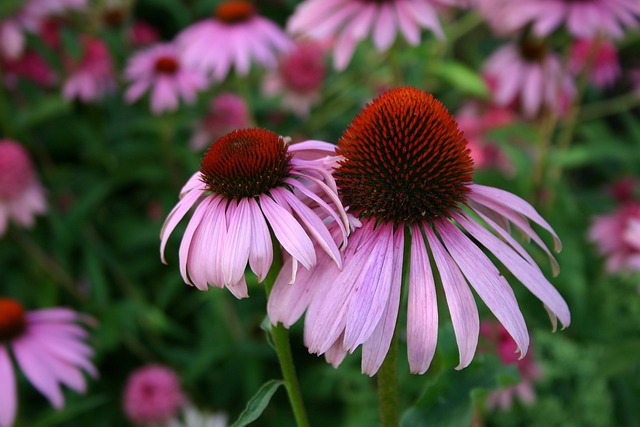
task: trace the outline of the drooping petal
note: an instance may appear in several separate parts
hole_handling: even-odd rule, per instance
[[[265,219],[260,208],[254,198],[249,201],[250,216],[252,220],[251,229],[252,238],[250,240],[249,264],[252,270],[258,277],[260,282],[266,278],[273,261],[273,245],[270,233]]]
[[[9,354],[6,348],[2,345],[0,345],[0,416],[0,427],[8,427],[12,426],[15,418],[17,406],[17,396],[15,375]]]
[[[227,248],[222,254],[222,261],[223,277],[225,285],[238,282],[244,274],[249,259],[252,224],[253,221],[251,217],[253,211],[249,206],[249,202],[247,198],[242,198],[236,204],[235,200],[230,202],[227,211],[228,226],[227,243]]]

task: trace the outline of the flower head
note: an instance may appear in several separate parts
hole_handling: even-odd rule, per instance
[[[124,73],[125,77],[131,84],[125,94],[126,101],[130,103],[136,101],[147,91],[151,91],[151,109],[154,114],[158,114],[168,111],[175,111],[178,107],[180,97],[187,103],[191,104],[195,102],[197,93],[207,87],[207,78],[202,72],[186,66],[180,57],[177,48],[171,44],[159,44],[150,47],[138,53],[131,57]]]
[[[335,37],[334,58],[335,69],[342,70],[348,65],[358,43],[365,39],[370,33],[377,50],[382,52],[390,48],[396,38],[396,33],[400,31],[409,44],[417,46],[420,42],[420,28],[428,28],[439,37],[443,38],[443,33],[437,18],[433,1],[429,0],[306,0],[299,5],[287,24],[287,31],[318,40],[324,40]]]
[[[611,85],[620,76],[621,72],[617,50],[614,44],[610,41],[598,39],[593,40],[582,39],[574,41],[571,47],[569,65],[571,72],[577,75],[587,69],[590,82],[599,88],[604,88]]]
[[[79,60],[67,57],[65,62],[69,75],[63,86],[63,96],[70,100],[77,99],[84,102],[89,102],[96,101],[115,88],[115,82],[113,74],[113,67],[111,57],[108,49],[105,43],[101,40],[97,38],[86,37],[81,40],[83,52]]]
[[[199,290],[207,290],[208,284],[218,287],[226,286],[237,297],[247,297],[245,271],[247,264],[262,282],[272,265],[273,247],[270,228],[278,242],[293,261],[293,272],[297,271],[298,261],[308,270],[316,264],[316,251],[312,241],[317,242],[337,264],[341,264],[341,257],[337,246],[323,221],[330,218],[340,223],[346,223],[346,214],[338,198],[335,183],[330,173],[331,165],[324,159],[334,153],[335,146],[318,141],[310,141],[289,145],[283,137],[265,129],[245,129],[232,132],[214,142],[202,159],[200,171],[193,175],[181,191],[181,200],[170,213],[161,232],[161,253],[164,261],[164,249],[169,236],[177,224],[192,206],[197,206],[183,237],[179,253],[181,274],[186,283],[195,285]],[[346,230],[342,225],[342,240],[346,240]]]
[[[65,308],[51,308],[26,312],[18,301],[8,298],[0,298],[0,397],[0,427],[8,427],[12,425],[16,413],[17,403],[16,376],[9,351],[28,380],[39,392],[45,396],[54,408],[61,409],[64,405],[64,398],[61,386],[63,384],[77,392],[83,393],[86,389],[86,382],[82,372],[83,370],[95,377],[98,373],[90,361],[93,351],[85,342],[88,333],[76,323],[88,320],[86,316]]]
[[[46,210],[46,202],[43,189],[38,181],[28,152],[17,142],[10,140],[0,140],[0,237],[4,234],[10,219],[24,227],[32,227],[34,220],[34,214],[43,214]]]
[[[512,0],[505,3],[501,17],[504,21],[506,26],[513,29],[521,28],[530,23],[534,34],[541,37],[549,34],[560,26],[565,24],[568,32],[573,36],[579,38],[594,38],[600,34],[607,35],[614,38],[621,38],[624,34],[624,27],[637,28],[640,22],[640,4],[635,0]]]
[[[362,371],[373,376],[383,362],[393,336],[399,309],[403,262],[409,269],[407,325],[408,358],[412,373],[422,373],[427,370],[435,351],[438,320],[434,275],[440,275],[460,351],[460,368],[467,366],[473,358],[479,334],[479,315],[469,283],[514,339],[523,357],[528,348],[528,333],[512,289],[479,245],[487,249],[545,304],[555,325],[556,315],[565,326],[570,322],[568,307],[557,291],[547,280],[533,259],[509,233],[510,222],[532,239],[550,255],[549,251],[528,222],[527,217],[551,232],[559,250],[559,240],[547,222],[525,201],[508,192],[472,183],[473,164],[463,135],[443,105],[427,93],[414,88],[398,88],[386,92],[364,108],[343,133],[336,152],[341,156],[334,174],[345,206],[362,221],[362,227],[353,232],[343,256],[343,270],[330,266],[322,271],[301,272],[292,287],[286,265],[276,282],[268,304],[270,321],[288,326],[297,320],[291,313],[301,314],[300,304],[308,305],[305,321],[305,343],[311,352],[324,355],[336,366],[347,353],[362,345]],[[430,269],[433,261],[437,271]]]
[[[263,85],[263,90],[266,95],[271,96],[282,95],[283,106],[297,115],[303,117],[308,115],[312,105],[320,99],[322,85],[326,75],[325,58],[325,49],[323,45],[316,42],[305,41],[297,43],[294,49],[286,53],[281,57],[278,68],[266,76]]]
[[[207,73],[211,73],[217,80],[223,80],[233,67],[238,74],[247,75],[252,60],[263,67],[274,67],[277,63],[276,53],[288,50],[293,43],[289,38],[275,23],[257,14],[255,7],[250,1],[233,0],[225,1],[218,5],[212,17],[196,23],[182,31],[175,40],[184,54],[183,59],[187,64]]]
[[[246,103],[242,97],[230,92],[225,92],[220,94],[211,100],[209,111],[196,128],[190,142],[191,149],[200,150],[209,145],[211,141],[214,141],[235,130],[250,127],[250,120],[249,111]]]
[[[514,103],[520,106],[525,117],[531,118],[545,109],[552,112],[561,113],[573,97],[575,92],[573,81],[569,75],[563,71],[559,57],[548,49],[544,44],[531,40],[527,40],[517,45],[513,44],[508,44],[502,47],[488,58],[484,66],[484,74],[491,83],[495,103],[501,106],[508,106]]]
[[[128,378],[124,389],[123,404],[124,412],[132,423],[140,425],[163,425],[176,415],[179,409],[186,401],[180,385],[180,379],[174,371],[161,365],[148,365],[133,372]]]
[[[599,253],[606,258],[606,267],[609,272],[640,272],[640,204],[633,201],[628,201],[618,209],[611,213],[595,217],[589,232],[589,239],[596,244]]]

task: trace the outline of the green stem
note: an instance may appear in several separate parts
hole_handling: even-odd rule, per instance
[[[271,334],[280,365],[291,407],[298,427],[308,427],[310,426],[296,372],[290,345],[288,330],[281,324],[271,327]],[[274,243],[274,259],[270,270],[263,283],[268,297],[270,295],[277,276],[281,269],[282,261],[279,248]]]
[[[380,409],[381,427],[397,427],[399,424],[399,398],[398,375],[398,343],[396,331],[394,333],[389,350],[382,365],[377,373],[378,389],[378,396]]]
[[[623,112],[635,107],[640,106],[640,94],[632,92],[627,94],[608,99],[603,101],[587,104],[581,107],[579,114],[579,121],[585,121],[599,119],[606,116]]]

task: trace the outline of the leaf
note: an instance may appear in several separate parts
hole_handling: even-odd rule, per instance
[[[32,105],[27,109],[20,111],[16,118],[16,127],[20,130],[27,130],[36,128],[46,122],[51,121],[71,112],[71,105],[66,99],[56,96],[49,96]]]
[[[466,93],[482,98],[487,98],[489,95],[489,90],[482,76],[475,71],[460,62],[448,61],[430,64],[428,70],[452,86]]]
[[[247,404],[245,409],[231,427],[242,427],[247,425],[258,419],[268,405],[271,398],[280,385],[284,385],[284,381],[280,380],[270,380],[263,385]]]
[[[472,365],[460,371],[446,370],[428,386],[427,390],[415,405],[404,413],[401,422],[401,427],[416,427],[420,426],[439,427],[455,427],[471,424],[474,402],[480,389],[494,389],[517,378],[516,366],[505,366],[495,357],[476,358]]]

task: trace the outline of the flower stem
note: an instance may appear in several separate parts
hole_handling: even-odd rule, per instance
[[[377,373],[378,387],[378,394],[380,410],[381,424],[382,427],[397,427],[399,424],[399,396],[397,360],[398,356],[398,342],[395,330],[389,350],[382,365]]]
[[[273,341],[278,358],[292,410],[298,427],[308,427],[310,426],[298,380],[291,350],[288,331],[281,323],[276,326],[272,326],[270,330]],[[279,248],[274,243],[274,259],[270,270],[263,283],[268,297],[270,294],[282,264],[281,256]]]

